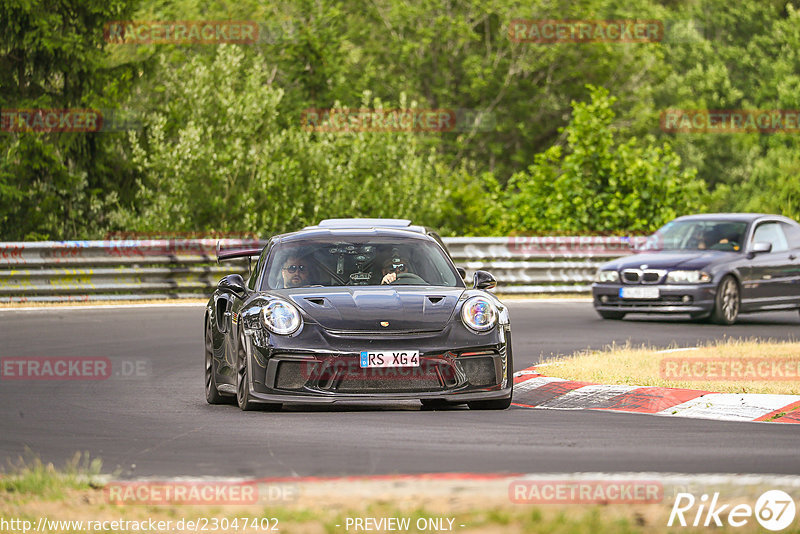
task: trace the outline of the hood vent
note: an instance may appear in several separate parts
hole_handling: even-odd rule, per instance
[[[325,299],[321,297],[307,297],[304,299],[312,304],[323,307],[325,304]]]

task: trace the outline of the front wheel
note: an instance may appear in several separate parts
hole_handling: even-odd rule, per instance
[[[275,404],[271,403],[260,403],[254,400],[249,389],[249,372],[248,357],[244,337],[240,337],[237,362],[237,393],[236,397],[238,405],[242,411],[263,410],[280,410],[282,406],[280,403]]]
[[[721,281],[717,289],[715,300],[715,305],[711,315],[712,321],[717,324],[727,325],[731,325],[735,323],[738,317],[741,301],[738,283],[736,281],[733,276],[727,275]]]
[[[472,410],[505,410],[511,405],[512,399],[512,395],[509,395],[509,397],[505,399],[478,401],[472,401],[467,403],[469,408]]]
[[[603,319],[616,320],[620,320],[624,318],[626,314],[625,312],[609,311],[602,310],[597,310],[597,312]]]
[[[222,396],[218,391],[215,378],[215,368],[213,360],[213,339],[210,325],[206,323],[205,344],[205,389],[206,399],[208,403],[213,405],[227,403],[228,399]]]

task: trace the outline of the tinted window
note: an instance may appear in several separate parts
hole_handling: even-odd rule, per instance
[[[753,236],[753,242],[767,242],[772,244],[772,252],[779,252],[788,250],[788,243],[779,223],[775,222],[766,222],[758,225]]]
[[[645,250],[720,250],[737,252],[741,250],[747,224],[743,222],[711,220],[692,220],[690,221],[673,221],[660,228],[654,235],[649,238],[641,248]]]
[[[278,289],[295,287],[380,285],[383,278],[389,272],[395,272],[398,285],[422,285],[462,287],[464,283],[441,249],[432,241],[425,239],[396,237],[366,236],[362,234],[295,240],[275,245],[271,251],[262,285],[263,289]]]

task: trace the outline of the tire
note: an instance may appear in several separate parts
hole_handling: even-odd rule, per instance
[[[624,318],[626,314],[625,312],[610,311],[600,310],[596,310],[599,315],[604,319],[613,320],[620,320]]]
[[[731,275],[727,275],[720,281],[715,298],[715,305],[711,315],[712,322],[723,325],[731,325],[735,323],[738,316],[741,303],[741,298],[738,284],[735,278]]]
[[[427,410],[431,410],[444,409],[452,406],[456,406],[456,404],[451,404],[444,400],[440,399],[421,399],[422,409]]]
[[[512,401],[512,395],[509,395],[509,397],[505,399],[490,400],[482,401],[472,401],[467,403],[469,408],[472,410],[503,410],[508,409]]]
[[[242,411],[251,411],[257,409],[257,404],[253,401],[249,391],[249,368],[246,351],[240,340],[237,359],[237,404]]]
[[[243,337],[240,338],[237,361],[237,394],[236,396],[237,404],[242,411],[267,410],[280,410],[283,406],[279,403],[262,403],[253,399],[249,390],[249,367],[247,354]]]
[[[205,392],[207,403],[212,405],[225,404],[229,402],[229,398],[222,396],[218,391],[215,378],[215,367],[213,359],[213,338],[210,324],[206,320],[205,347]]]

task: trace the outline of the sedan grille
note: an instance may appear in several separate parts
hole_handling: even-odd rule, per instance
[[[666,270],[647,269],[643,270],[637,269],[626,269],[622,271],[622,279],[625,284],[657,284],[661,282],[666,274]]]

